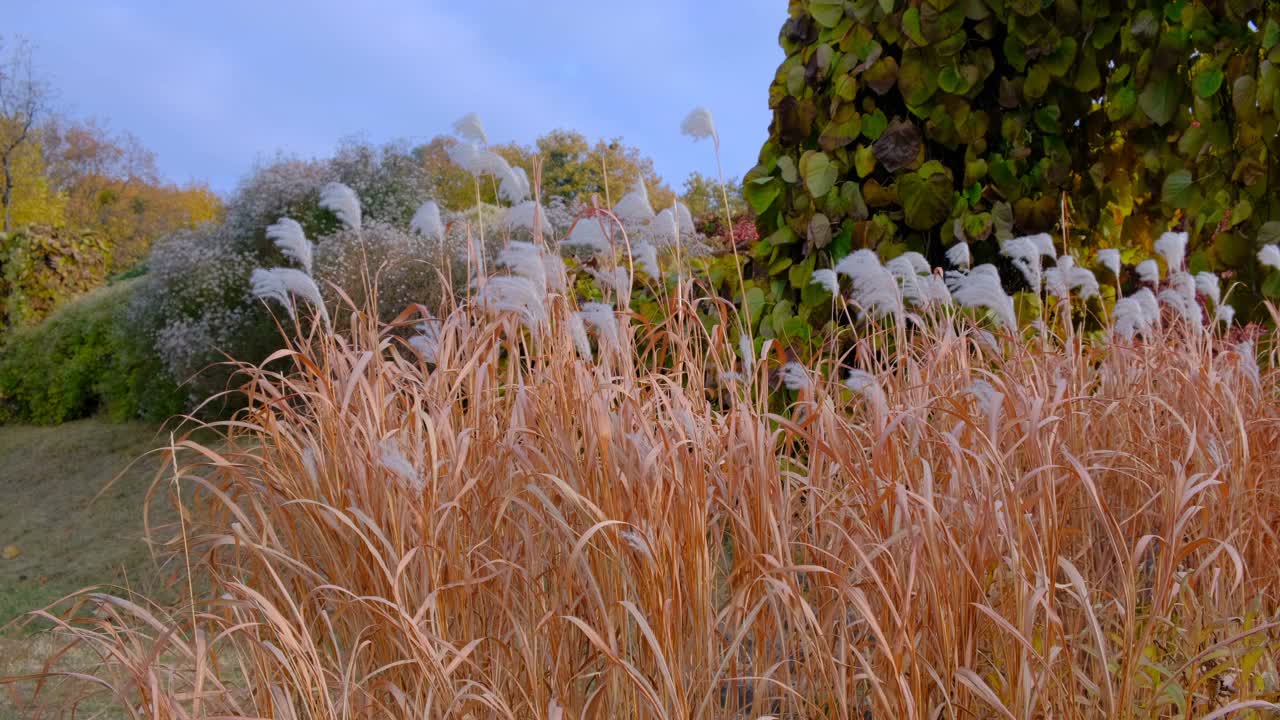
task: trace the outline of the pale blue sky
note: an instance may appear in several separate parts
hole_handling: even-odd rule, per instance
[[[366,2],[274,0],[46,0],[34,3],[4,3],[5,34],[24,34],[36,44],[38,63],[60,91],[59,106],[71,115],[101,119],[114,129],[131,131],[157,153],[161,169],[172,180],[204,179],[219,191],[230,191],[255,160],[281,151],[304,156],[327,156],[344,136],[357,135],[376,143],[401,138],[424,140],[448,130],[453,120],[471,110],[480,113],[494,142],[530,142],[543,132],[560,127],[578,129],[592,138],[620,136],[653,157],[663,177],[677,188],[691,170],[715,171],[710,143],[694,144],[678,132],[682,117],[697,104],[712,108],[721,134],[727,174],[740,176],[753,165],[769,124],[768,86],[782,57],[776,38],[786,15],[786,0],[370,0]]]

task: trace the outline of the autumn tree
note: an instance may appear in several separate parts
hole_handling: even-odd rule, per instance
[[[616,202],[640,179],[644,180],[654,206],[659,208],[669,206],[676,197],[655,170],[652,160],[620,139],[598,140],[593,144],[577,131],[554,130],[537,139],[532,147],[515,144],[491,145],[489,149],[500,155],[512,165],[532,174],[533,157],[538,154],[542,160],[541,188],[544,198],[559,197],[571,203],[577,201],[588,202],[592,195],[598,195],[601,203]],[[445,207],[459,209],[473,206],[476,200],[474,178],[448,160],[448,149],[460,140],[447,136],[439,136],[413,151],[431,178],[432,196]],[[491,179],[481,182],[481,199],[488,203],[496,202],[497,186]]]
[[[681,199],[696,218],[723,215],[723,194],[719,179],[694,171],[686,178]],[[735,178],[731,178],[726,181],[726,189],[729,200],[731,213],[735,216],[745,213],[746,205],[742,197],[740,182]]]
[[[6,49],[4,40],[0,37],[0,202],[3,206],[3,220],[0,229],[7,233],[11,227],[16,179],[20,177],[43,177],[30,174],[31,168],[22,168],[24,161],[30,164],[32,147],[36,143],[39,118],[50,111],[50,92],[46,84],[38,78],[33,65],[31,45],[22,39],[15,42],[11,49]]]

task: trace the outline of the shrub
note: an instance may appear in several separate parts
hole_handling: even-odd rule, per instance
[[[759,217],[756,280],[769,291],[769,303],[794,302],[801,317],[819,323],[829,314],[823,297],[802,291],[814,266],[827,267],[857,248],[877,248],[885,260],[914,249],[940,265],[946,248],[958,241],[973,242],[978,263],[997,257],[994,239],[1052,231],[1060,249],[1122,248],[1127,255],[1150,252],[1153,239],[1172,227],[1191,232],[1190,269],[1230,273],[1246,285],[1233,295],[1243,319],[1254,315],[1266,273],[1255,263],[1256,243],[1280,240],[1280,200],[1270,182],[1280,167],[1272,143],[1280,116],[1280,7],[1256,2],[1101,2],[793,0],[779,39],[787,55],[769,90],[775,120],[757,166],[745,177],[744,193]],[[1272,297],[1280,296],[1280,277],[1266,286]]]
[[[102,411],[117,420],[138,418],[162,420],[182,410],[183,393],[168,378],[162,364],[145,339],[128,321],[126,310],[139,281],[129,281],[96,290],[63,306],[41,324],[15,332],[0,352],[0,420],[55,424],[83,417]]]
[[[92,233],[37,226],[29,226],[6,234],[0,233],[0,332],[37,323],[69,299],[102,285],[106,278],[110,258],[108,248]]]

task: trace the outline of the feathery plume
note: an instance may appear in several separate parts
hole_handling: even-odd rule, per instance
[[[501,183],[499,189],[499,196],[509,204],[514,205],[524,202],[529,196],[531,188],[527,173],[523,168],[507,165],[506,172],[501,175]]]
[[[1257,257],[1260,263],[1265,266],[1275,269],[1280,269],[1280,245],[1274,244],[1269,244],[1263,246],[1259,251]]]
[[[1206,297],[1211,300],[1215,307],[1221,304],[1221,286],[1219,277],[1215,274],[1210,272],[1199,272],[1194,277],[1195,289],[1198,294]]]
[[[843,258],[834,268],[837,273],[849,277],[852,281],[851,300],[866,313],[870,313],[879,318],[891,315],[899,316],[903,311],[902,296],[896,279],[881,263],[875,252],[867,249],[861,249]]]
[[[616,266],[610,269],[588,268],[588,272],[603,287],[612,289],[618,295],[624,295],[632,288],[632,276],[627,267]]]
[[[582,313],[576,312],[569,317],[569,331],[576,349],[580,356],[590,362],[594,360],[593,354]]]
[[[777,372],[783,384],[788,390],[798,392],[808,389],[811,385],[812,381],[806,369],[798,362],[793,361],[786,364]]]
[[[520,241],[514,241],[501,251],[495,261],[498,266],[510,269],[516,275],[531,281],[538,290],[543,294],[547,293],[548,281],[546,267],[542,259],[542,250],[531,243]]]
[[[292,268],[282,268],[262,269],[254,269],[250,279],[252,296],[264,300],[273,300],[285,307],[292,319],[296,317],[296,313],[293,296],[301,297],[314,307],[326,325],[329,325],[329,318],[319,289],[312,278],[303,271]]]
[[[850,371],[844,383],[846,387],[856,394],[861,396],[871,404],[876,413],[883,417],[887,415],[888,405],[886,396],[878,380],[873,374],[861,369],[855,369]]]
[[[623,222],[636,223],[648,223],[656,216],[651,204],[647,190],[642,180],[638,180],[634,188],[622,197],[613,209],[614,214]]]
[[[1040,293],[1042,282],[1042,250],[1037,239],[1042,236],[1025,236],[1008,239],[1001,244],[1000,251],[1003,256],[1008,257],[1034,291]]]
[[[610,246],[602,218],[594,217],[585,217],[579,219],[575,222],[563,244],[573,247],[580,247],[591,251],[596,254],[603,254],[609,252]]]
[[[950,301],[950,295],[946,288],[933,273],[927,261],[919,252],[908,252],[889,261],[884,266],[898,283],[903,300],[917,306],[924,307],[934,303],[945,303]]]
[[[428,364],[436,365],[438,361],[442,324],[440,320],[433,318],[428,318],[416,327],[418,334],[410,337],[408,343],[422,358]]]
[[[1004,398],[1003,394],[998,392],[987,380],[977,379],[965,390],[966,394],[975,397],[980,408],[986,413],[993,423],[998,421],[1001,414]]]
[[[1157,262],[1151,258],[1140,263],[1135,268],[1141,282],[1154,285],[1159,283],[1159,267]]]
[[[1154,244],[1154,249],[1156,253],[1163,257],[1170,272],[1181,270],[1184,264],[1188,238],[1188,232],[1165,232]]]
[[[620,348],[621,344],[619,324],[613,305],[605,303],[589,302],[583,304],[581,310],[577,314],[588,327],[595,331],[602,343],[612,348]]]
[[[1035,235],[1027,236],[1027,238],[1036,248],[1042,257],[1055,258],[1057,254],[1052,237],[1046,233],[1040,233]]]
[[[753,339],[745,333],[740,336],[739,343],[739,351],[745,373],[749,375],[754,372],[756,360]]]
[[[1148,337],[1159,322],[1159,308],[1154,294],[1148,288],[1142,288],[1135,294],[1117,301],[1112,313],[1113,333],[1130,342],[1139,334]]]
[[[398,443],[392,438],[387,438],[381,443],[379,461],[382,466],[394,475],[413,493],[420,494],[425,490],[425,482],[421,475],[403,453]]]
[[[295,220],[288,218],[282,218],[276,223],[267,227],[266,235],[286,257],[301,265],[307,274],[312,274],[313,251],[313,245],[306,237],[302,226]]]
[[[1122,265],[1120,251],[1114,248],[1099,250],[1096,255],[1096,262],[1111,272],[1117,279],[1120,275]]]
[[[839,295],[839,286],[838,275],[834,270],[828,269],[819,269],[813,271],[810,282],[810,284],[816,284],[821,286],[828,292],[833,295]]]
[[[1177,271],[1170,276],[1169,286],[1160,293],[1159,300],[1187,322],[1193,330],[1198,332],[1202,328],[1203,320],[1203,314],[1202,309],[1196,299],[1196,283],[1194,279],[1189,273]]]
[[[1056,266],[1043,272],[1045,290],[1051,296],[1070,301],[1071,294],[1074,290],[1082,300],[1099,295],[1099,285],[1095,275],[1089,270],[1078,267],[1074,258],[1069,255],[1064,255],[1058,259]]]
[[[1004,326],[1010,330],[1017,330],[1017,322],[1013,299],[1003,290],[998,271],[993,265],[985,264],[976,267],[968,273],[948,272],[946,276],[946,282],[954,301],[963,307],[983,308],[991,311]]]
[[[455,134],[469,142],[483,145],[488,144],[488,137],[482,122],[477,113],[471,112],[454,122],[453,127]]]
[[[352,229],[359,231],[362,225],[362,214],[360,202],[354,190],[341,183],[333,182],[324,186],[321,191],[319,203],[321,207],[331,211],[337,216],[339,220]]]
[[[642,271],[652,278],[657,279],[661,278],[661,271],[656,248],[650,242],[640,241],[633,245],[632,250],[636,268]]]
[[[1215,312],[1215,318],[1217,322],[1229,325],[1233,323],[1236,314],[1236,310],[1232,305],[1218,305]]]
[[[445,226],[441,218],[440,208],[435,201],[426,201],[418,208],[413,217],[410,224],[410,230],[424,237],[441,242],[445,239]]]
[[[969,244],[963,241],[959,241],[948,250],[945,257],[954,267],[966,269],[972,267],[972,261],[971,250]]]
[[[536,223],[540,220],[544,229],[549,227],[546,221],[546,213],[535,201],[527,200],[511,207],[505,212],[502,221],[502,225],[509,230],[516,230],[521,229],[533,231]]]
[[[562,293],[567,290],[567,276],[564,261],[560,256],[543,251],[541,258],[544,266],[548,291]]]
[[[514,276],[501,276],[488,279],[482,287],[476,297],[476,302],[491,313],[514,313],[520,317],[522,324],[532,332],[540,332],[547,320],[547,314],[544,302],[545,293],[540,292],[533,282],[526,278]]]
[[[714,121],[711,113],[706,107],[698,107],[691,111],[682,122],[681,129],[683,134],[692,138],[696,141],[709,138],[718,146],[719,140]]]

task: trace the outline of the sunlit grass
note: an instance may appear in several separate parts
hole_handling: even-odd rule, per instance
[[[720,330],[677,320],[652,327],[623,316],[618,347],[602,347],[591,362],[574,351],[570,299],[548,298],[549,330],[535,337],[513,320],[463,308],[442,318],[434,366],[424,365],[396,328],[353,313],[343,335],[316,332],[277,354],[270,370],[246,368],[251,407],[232,422],[218,424],[219,444],[179,441],[155,491],[194,490],[168,547],[187,548],[198,591],[191,606],[153,608],[140,601],[89,595],[65,618],[61,637],[104,662],[83,687],[145,717],[830,717],[1222,717],[1267,717],[1278,698],[1280,507],[1280,388],[1247,351],[1213,334],[1182,338],[1174,329],[1139,345],[1005,337],[992,348],[966,323],[939,310],[910,332],[869,332],[845,353],[814,364],[828,373],[782,403],[772,358],[729,387],[710,386],[736,354]],[[854,394],[841,381],[855,366],[875,376]]]

